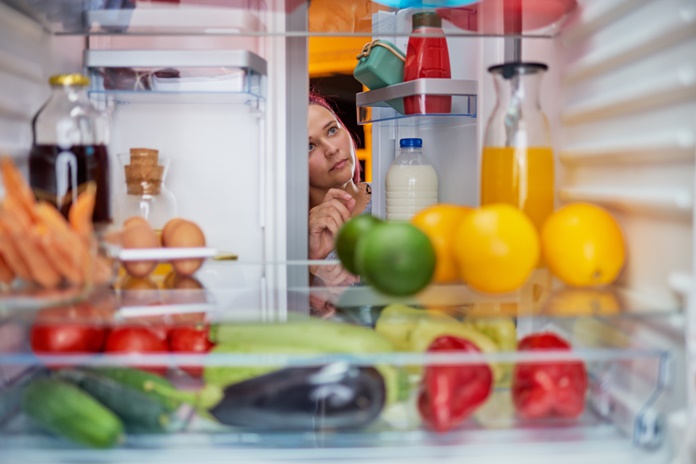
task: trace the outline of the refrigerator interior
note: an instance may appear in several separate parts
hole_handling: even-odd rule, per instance
[[[385,417],[369,429],[338,433],[258,432],[253,430],[216,428],[185,411],[175,434],[129,435],[126,446],[112,451],[89,451],[38,432],[17,411],[17,398],[28,379],[42,372],[28,348],[28,331],[38,306],[22,311],[1,303],[4,340],[0,356],[0,454],[15,460],[83,459],[110,462],[147,458],[187,462],[204,456],[211,461],[235,455],[246,460],[392,460],[420,462],[461,457],[543,460],[563,459],[572,462],[689,462],[689,436],[693,437],[696,367],[687,355],[696,339],[696,298],[694,294],[694,156],[696,152],[696,64],[688,57],[696,56],[696,5],[691,0],[583,0],[561,27],[554,25],[522,38],[522,59],[548,63],[541,101],[552,127],[557,163],[557,204],[585,200],[607,207],[623,225],[630,259],[610,294],[617,295],[624,312],[610,317],[558,317],[533,313],[517,318],[519,336],[547,328],[568,336],[591,376],[587,410],[576,422],[520,423],[510,413],[506,388],[494,392],[500,399],[478,415],[478,423],[442,436],[423,431],[414,416]],[[180,216],[196,220],[206,232],[211,246],[240,255],[238,262],[207,262],[197,276],[205,288],[191,300],[218,321],[283,319],[288,308],[303,308],[317,290],[307,287],[306,263],[306,236],[307,169],[302,154],[306,146],[306,37],[312,33],[387,38],[405,50],[410,10],[392,10],[380,4],[357,5],[373,20],[347,26],[338,7],[336,22],[308,23],[305,2],[182,2],[180,8],[140,1],[134,10],[94,10],[79,23],[55,21],[51,14],[82,3],[64,0],[55,11],[44,12],[41,1],[0,1],[0,149],[22,162],[31,144],[31,119],[49,94],[45,81],[50,74],[84,69],[84,50],[246,50],[256,54],[268,64],[257,91],[176,92],[185,96],[121,92],[92,95],[112,113],[111,147],[114,202],[122,184],[116,155],[136,146],[150,146],[173,158],[166,184],[177,198]],[[454,102],[462,115],[448,118],[396,117],[390,108],[371,107],[373,139],[374,213],[384,216],[384,179],[399,138],[420,136],[440,177],[441,201],[476,206],[479,200],[478,170],[483,128],[496,100],[487,66],[506,61],[513,42],[498,32],[478,36],[445,20],[454,78],[475,84],[475,115],[470,114],[470,96]],[[503,308],[506,303],[543,307],[544,300],[530,304],[533,285],[546,281],[541,277],[507,299],[482,299],[462,286],[429,289],[416,304],[432,301]],[[272,362],[259,356],[183,359],[151,355],[142,357],[145,365],[193,363],[233,366]],[[366,288],[351,288],[329,295],[344,307],[383,307],[390,302]],[[127,292],[118,295],[122,317],[129,318],[163,295],[134,294],[131,301]],[[391,366],[431,365],[436,358],[387,354],[380,361]],[[374,366],[374,357],[336,354],[322,360]],[[273,362],[298,366],[318,362],[291,355]],[[488,362],[518,362],[524,357],[501,354],[486,357]],[[67,359],[77,365],[85,359]]]

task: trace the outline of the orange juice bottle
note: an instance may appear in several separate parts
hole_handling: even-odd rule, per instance
[[[506,203],[517,207],[527,215],[539,231],[554,208],[554,159],[548,122],[539,103],[539,93],[541,77],[548,68],[545,64],[514,62],[490,67],[489,72],[493,75],[498,100],[486,127],[481,164],[481,204]]]

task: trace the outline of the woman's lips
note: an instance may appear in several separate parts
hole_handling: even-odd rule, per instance
[[[333,167],[329,170],[331,171],[339,169],[341,169],[348,163],[348,159],[343,159],[345,160],[340,161],[333,165]]]

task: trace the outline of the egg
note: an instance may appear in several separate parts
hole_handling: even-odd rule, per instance
[[[173,218],[168,221],[164,226],[161,231],[161,236],[162,246],[166,246],[165,244],[167,239],[166,238],[176,226],[185,220],[181,218]]]
[[[160,248],[160,244],[157,235],[146,220],[138,220],[132,217],[127,223],[123,230],[122,237],[122,247],[126,249]],[[122,263],[124,268],[131,276],[143,278],[148,276],[153,270],[157,263],[154,261],[149,260],[147,261],[125,261]]]
[[[199,247],[205,247],[206,243],[205,236],[200,228],[193,222],[181,219],[168,228],[165,226],[166,232],[163,230],[162,238],[164,247],[180,248]],[[204,259],[198,258],[188,259],[173,260],[172,265],[175,271],[182,276],[189,276],[196,272],[202,265]]]

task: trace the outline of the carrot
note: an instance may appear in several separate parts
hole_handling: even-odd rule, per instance
[[[10,220],[5,218],[5,213],[0,209],[0,255],[2,255],[5,262],[15,275],[21,279],[27,281],[31,281],[31,273],[28,266],[24,261],[10,236],[10,230],[4,225]]]
[[[11,284],[14,279],[15,275],[14,273],[3,257],[2,253],[0,251],[0,282],[7,285]],[[0,237],[0,241],[4,238]]]
[[[33,213],[32,206],[35,202],[35,196],[11,158],[3,156],[0,160],[0,172],[6,192],[6,198],[18,203],[28,216],[33,218],[32,213]]]
[[[50,255],[55,268],[73,284],[82,284],[90,271],[85,270],[85,261],[89,256],[89,251],[85,243],[72,229],[64,218],[52,205],[45,203],[39,203],[34,208],[39,224],[48,229],[48,236],[45,240],[44,245],[49,246],[54,250],[46,250]]]
[[[9,232],[10,239],[14,243],[19,254],[29,269],[32,280],[44,287],[49,288],[53,288],[59,284],[61,279],[58,273],[50,264],[42,252],[38,244],[38,233],[32,228],[28,229],[22,225],[17,213],[11,209],[4,208],[3,222],[5,230]]]
[[[89,238],[93,232],[92,219],[96,198],[96,184],[92,181],[87,184],[85,189],[79,195],[76,201],[72,204],[68,215],[69,221],[73,229],[83,238]]]

